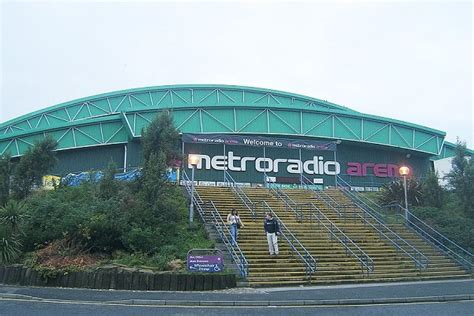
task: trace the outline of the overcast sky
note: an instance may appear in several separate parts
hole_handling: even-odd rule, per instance
[[[403,120],[446,131],[448,141],[464,140],[473,149],[472,38],[472,5],[470,1],[426,2],[318,2],[282,3],[249,1],[225,3],[209,2],[94,2],[68,3],[55,1],[45,2],[20,2],[3,0],[1,8],[1,87],[0,122],[43,108],[78,98],[106,92],[137,87],[193,83],[231,84],[268,88],[302,94],[347,106],[361,112]]]

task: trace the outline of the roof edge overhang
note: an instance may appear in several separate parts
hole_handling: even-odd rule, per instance
[[[191,84],[189,85],[173,85],[146,87],[116,91],[73,100],[29,113],[0,124],[0,143],[9,139],[25,137],[31,135],[45,134],[49,131],[80,126],[99,124],[101,120],[105,121],[116,120],[120,121],[126,129],[130,139],[138,136],[128,121],[128,116],[140,113],[168,110],[178,111],[191,110],[227,109],[232,107],[238,110],[257,109],[267,109],[271,111],[289,111],[305,113],[309,115],[313,114],[330,115],[339,119],[356,119],[363,124],[363,120],[396,127],[393,131],[397,132],[397,128],[405,128],[436,138],[436,149],[425,150],[426,148],[416,147],[413,138],[413,146],[409,148],[399,147],[405,149],[435,155],[441,154],[444,142],[445,132],[423,126],[394,119],[358,112],[346,107],[314,98],[292,93],[275,90],[233,85],[221,85]],[[171,103],[166,102],[153,104],[153,99],[148,105],[144,106],[147,101],[143,102],[138,98],[160,92],[165,97],[167,92],[171,98]],[[184,94],[190,94],[189,90],[196,95],[200,92],[200,97],[186,99],[189,103],[179,105],[173,104],[173,94],[176,100],[183,99]],[[225,98],[230,99],[242,92],[243,97],[233,104],[224,104]],[[206,93],[215,93],[217,97],[211,103],[210,99],[202,98]],[[109,108],[99,109],[94,103],[105,102],[109,102]],[[378,145],[396,147],[393,143],[376,142]],[[370,143],[372,140],[361,137],[360,142]],[[117,101],[118,106],[110,106],[109,100]],[[96,113],[91,113],[89,106],[96,106]],[[313,135],[300,134],[295,133],[296,136],[318,137]],[[244,95],[254,95],[254,99],[246,99]],[[86,106],[90,115],[82,115],[81,111],[86,112]],[[345,139],[334,134],[334,139]],[[268,134],[278,134],[278,131],[273,131]],[[62,121],[58,116],[63,114]],[[50,124],[48,118],[55,123]],[[222,98],[219,103],[219,94]],[[117,100],[122,100],[119,105]],[[139,105],[134,107],[134,102]],[[141,102],[142,106],[136,102]],[[69,109],[72,113],[67,113]],[[407,143],[412,141],[407,139]]]

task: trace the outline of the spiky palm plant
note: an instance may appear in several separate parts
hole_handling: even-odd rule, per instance
[[[402,179],[398,179],[383,186],[381,192],[380,200],[381,204],[386,204],[397,203],[404,206],[404,185]],[[411,179],[407,179],[407,194],[408,204],[413,206],[420,205],[422,201],[422,183],[413,178],[409,178]]]
[[[24,202],[18,202],[14,200],[9,200],[5,206],[0,208],[0,224],[4,225],[9,231],[13,235],[17,235],[21,234],[20,225],[25,216],[24,210],[25,204]]]
[[[8,264],[14,262],[15,260],[19,255],[20,254],[22,245],[20,241],[15,238],[17,237],[11,236],[9,237],[4,237],[0,238],[0,264]]]

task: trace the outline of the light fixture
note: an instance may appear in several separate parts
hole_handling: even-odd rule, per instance
[[[188,167],[190,164],[191,168],[191,174],[192,172],[191,181],[191,200],[189,210],[189,220],[190,226],[193,222],[194,214],[194,195],[195,187],[194,180],[195,172],[195,168],[199,161],[199,159],[198,155],[190,154],[188,157]]]
[[[402,177],[403,175],[404,183],[404,190],[405,208],[405,218],[407,222],[409,220],[408,216],[409,216],[408,206],[407,193],[407,184],[406,180],[407,174],[408,176],[410,172],[410,168],[406,166],[402,166],[399,168],[399,172]]]
[[[399,171],[400,175],[405,176],[409,175],[410,169],[409,167],[405,166],[401,166],[399,169]]]
[[[188,164],[192,166],[196,166],[197,165],[199,161],[199,157],[198,155],[190,154],[188,157]]]

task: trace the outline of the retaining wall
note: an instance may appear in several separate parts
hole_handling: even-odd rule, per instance
[[[236,287],[236,276],[233,274],[208,274],[174,273],[158,273],[138,271],[132,271],[120,269],[100,269],[93,271],[84,271],[64,273],[60,273],[53,277],[44,278],[38,271],[20,265],[15,265],[11,266],[0,266],[0,283],[3,284],[29,286],[43,286],[77,288],[108,289],[127,290],[182,291],[198,291],[215,290]]]

